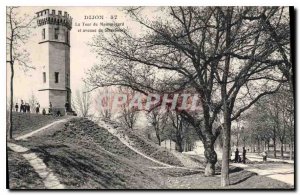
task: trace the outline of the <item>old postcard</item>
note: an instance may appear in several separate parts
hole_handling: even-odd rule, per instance
[[[282,6],[256,7],[239,6],[223,7],[214,6],[128,7],[25,7],[6,6],[7,122],[7,180],[9,189],[121,189],[206,190],[224,189],[237,190],[266,189],[295,190],[295,118],[294,94],[295,89],[294,54],[295,29],[294,22],[294,8]]]

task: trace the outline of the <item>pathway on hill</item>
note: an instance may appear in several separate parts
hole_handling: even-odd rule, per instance
[[[63,189],[66,187],[62,184],[61,184],[57,177],[53,174],[52,170],[48,167],[46,165],[43,161],[43,159],[39,158],[34,152],[28,153],[29,149],[22,146],[18,145],[17,144],[8,142],[7,145],[12,151],[19,153],[26,159],[33,168],[38,175],[42,178],[44,184],[47,189]],[[15,140],[25,140],[40,132],[45,130],[57,124],[66,122],[71,118],[66,118],[68,119],[64,119],[56,121],[55,121],[45,126],[21,136],[16,137]]]
[[[12,151],[19,153],[26,159],[33,168],[38,175],[42,178],[44,184],[47,189],[63,189],[66,187],[62,184],[61,184],[57,177],[53,174],[52,170],[48,167],[46,165],[41,158],[38,157],[34,152],[28,153],[29,149],[19,145],[12,143],[8,142],[7,145]]]
[[[188,156],[184,157],[182,155],[180,158],[178,153],[175,154],[176,157],[179,157],[179,159],[183,164],[185,167],[176,166],[164,163],[157,160],[151,157],[150,157],[143,153],[138,150],[134,147],[134,143],[130,140],[128,136],[120,131],[119,127],[109,124],[103,121],[99,121],[98,124],[98,125],[104,128],[110,133],[114,136],[118,138],[123,144],[138,154],[149,160],[158,164],[162,166],[156,166],[150,167],[148,168],[157,169],[166,169],[171,168],[178,169],[197,170],[198,170],[199,166],[199,164],[195,163],[193,163],[191,159],[190,160]]]
[[[70,121],[71,116],[70,118],[59,120],[51,123],[47,125],[36,130],[32,131],[31,132],[21,136],[16,137],[15,140],[25,140],[30,137],[31,137],[35,134],[42,131],[48,129],[46,128],[52,127],[52,126],[60,123],[64,123],[68,121],[69,119]]]
[[[104,122],[105,121],[100,121],[99,120],[98,125],[104,128],[110,133],[116,137],[126,146],[138,154],[149,160],[150,160],[162,166],[167,167],[175,167],[175,166],[164,163],[157,160],[151,157],[150,157],[139,151],[135,148],[132,146],[134,145],[129,139],[127,135],[119,133],[119,132],[116,128],[111,125]]]
[[[189,155],[184,153],[180,153],[176,151],[173,151],[172,149],[171,153],[172,151],[172,155],[173,153],[175,157],[178,158],[185,167],[193,168],[198,167],[200,166],[199,162],[197,162],[191,159]]]

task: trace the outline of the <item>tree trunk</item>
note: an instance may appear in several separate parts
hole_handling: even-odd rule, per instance
[[[12,61],[10,62],[11,72],[10,89],[10,99],[9,116],[9,123],[8,138],[9,140],[13,139],[12,135],[13,125],[12,113],[13,109],[13,98],[14,96],[13,91],[13,87],[14,71],[13,63]]]
[[[292,160],[293,154],[293,150],[292,149],[293,141],[291,137],[290,142],[290,146],[289,144],[290,148],[289,146],[290,154],[290,160]]]
[[[274,148],[274,158],[276,158],[276,138],[273,138]]]
[[[269,153],[270,149],[270,140],[268,140],[267,145],[267,150]]]
[[[257,152],[260,153],[260,141],[258,137],[257,142]]]
[[[204,153],[206,160],[207,163],[205,169],[205,176],[214,176],[215,174],[215,165],[217,161],[217,155],[214,149],[214,143],[215,141],[212,135],[205,136],[204,134],[203,145],[204,143],[204,149],[205,149]]]
[[[161,139],[159,134],[156,130],[156,135],[158,142],[159,146],[161,146]]]
[[[223,141],[222,161],[221,178],[221,186],[224,187],[229,185],[230,184],[229,179],[229,161],[230,155],[229,157],[230,149],[230,143],[231,125],[231,121],[232,107],[230,108],[228,100],[227,87],[227,81],[229,73],[230,61],[230,57],[228,54],[225,59],[225,63],[224,72],[222,77],[222,81],[226,84],[222,84],[221,89],[221,93],[224,112],[224,116]],[[231,43],[231,19],[233,11],[233,9],[232,8],[228,8],[227,12],[226,29],[226,47],[229,48]],[[238,146],[238,142],[239,138],[237,136],[237,148]]]
[[[284,159],[283,150],[284,150],[283,147],[283,141],[281,141],[281,145],[280,149],[281,155],[281,159]]]
[[[230,184],[229,179],[229,169],[230,147],[230,126],[229,128],[225,126],[223,133],[223,144],[222,157],[222,161],[221,178],[221,186],[227,186]]]
[[[287,149],[287,144],[285,142],[284,146],[284,150],[286,153]]]
[[[183,152],[182,141],[181,140],[177,140],[176,145],[177,143],[178,152],[182,153]]]

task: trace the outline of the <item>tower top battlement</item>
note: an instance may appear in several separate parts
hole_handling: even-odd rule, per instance
[[[59,10],[58,11],[56,14],[56,10],[51,10],[51,12],[50,13],[50,9],[44,9],[44,10],[37,12],[36,11],[37,17],[37,25],[40,26],[48,24],[58,25],[62,25],[67,27],[70,31],[72,27],[72,18],[67,12],[63,12]]]

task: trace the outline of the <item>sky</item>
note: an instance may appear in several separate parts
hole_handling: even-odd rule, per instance
[[[34,17],[36,12],[46,9],[55,9],[57,14],[58,9],[59,10],[68,12],[73,19],[73,26],[70,35],[70,43],[71,47],[70,49],[71,89],[74,95],[75,91],[83,86],[83,79],[85,76],[85,72],[101,59],[97,59],[95,54],[91,52],[91,48],[87,43],[91,41],[93,36],[97,34],[93,32],[78,32],[79,29],[83,29],[96,28],[94,27],[83,27],[83,22],[87,23],[102,22],[124,22],[125,26],[128,26],[134,30],[136,27],[134,23],[126,16],[122,10],[122,7],[19,7],[18,13],[22,16],[23,14],[27,14],[31,17]],[[40,28],[34,28],[31,37],[24,46],[24,47],[30,54],[31,65],[35,67],[35,70],[32,69],[28,71],[24,72],[23,69],[17,68],[15,70],[14,90],[15,96],[15,100],[18,101],[21,99],[27,100],[32,94],[36,94],[40,80],[41,73],[39,69],[40,64],[37,64],[37,60],[39,52],[38,49],[38,41],[36,36],[40,36]],[[99,15],[103,16],[103,19],[83,19],[92,15]],[[7,64],[7,83],[9,83],[10,68]],[[113,20],[112,21],[111,16],[117,16],[117,19]],[[104,27],[95,27],[99,29]],[[148,10],[152,10],[150,6]]]

